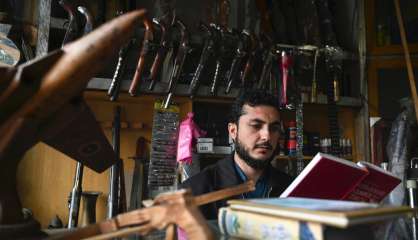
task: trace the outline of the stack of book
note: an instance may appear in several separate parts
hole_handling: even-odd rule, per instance
[[[326,154],[318,153],[312,161],[283,193],[281,198],[234,200],[228,201],[229,206],[220,209],[218,217],[218,224],[221,232],[226,235],[252,239],[324,239],[324,230],[329,227],[345,229],[374,223],[397,217],[413,216],[415,210],[406,206],[390,206],[380,205],[379,202],[401,182],[399,178],[377,167],[367,163],[355,163]]]

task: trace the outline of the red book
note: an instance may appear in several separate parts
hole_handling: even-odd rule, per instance
[[[289,186],[279,197],[295,197],[314,198],[340,200],[347,200],[369,202],[379,202],[395,188],[402,180],[388,172],[372,164],[365,162],[354,163],[350,161],[327,154],[322,153],[318,153],[313,159]]]

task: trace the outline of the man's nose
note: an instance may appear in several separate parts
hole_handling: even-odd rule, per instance
[[[260,130],[260,137],[263,141],[267,141],[270,140],[271,136],[271,133],[269,128],[268,127],[268,126],[264,127]]]

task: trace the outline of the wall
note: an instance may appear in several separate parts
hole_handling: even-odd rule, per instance
[[[36,219],[40,221],[42,227],[46,227],[56,213],[66,225],[68,218],[67,198],[72,186],[75,172],[76,162],[63,154],[42,143],[39,143],[26,153],[19,166],[17,184],[18,190],[23,206],[32,210]],[[159,96],[144,96],[133,98],[126,95],[122,95],[117,103],[113,103],[107,100],[105,92],[87,92],[85,95],[87,102],[95,114],[97,119],[101,123],[110,123],[113,118],[114,105],[118,104],[122,106],[121,121],[131,123],[143,123],[144,128],[138,129],[125,128],[121,130],[121,154],[125,167],[126,182],[130,183],[132,176],[134,164],[133,160],[128,158],[135,154],[135,146],[136,140],[139,136],[143,136],[149,140],[151,137],[151,131],[153,115],[153,106],[154,100]],[[83,191],[101,191],[103,194],[99,197],[97,205],[97,220],[101,220],[105,218],[106,212],[106,206],[108,191],[108,171],[98,174],[85,167],[83,181]],[[191,110],[191,101],[187,98],[174,98],[178,102],[181,110],[179,119],[183,119],[187,112]],[[105,128],[105,133],[109,140],[111,140],[111,128]],[[130,192],[130,185],[128,183],[125,191]]]

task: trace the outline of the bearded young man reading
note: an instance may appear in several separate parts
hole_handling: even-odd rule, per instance
[[[197,195],[222,189],[240,184],[250,179],[256,182],[256,190],[234,198],[256,198],[277,197],[285,190],[292,180],[290,176],[273,168],[270,164],[275,155],[278,141],[280,134],[280,115],[278,105],[278,99],[272,95],[263,91],[255,90],[250,90],[241,94],[232,105],[230,119],[228,125],[228,132],[234,143],[235,147],[235,152],[226,158],[213,165],[208,167],[198,174],[188,179],[182,183],[182,188],[191,188],[193,195]],[[225,206],[228,199],[219,201],[199,207],[206,219],[217,219],[218,209]]]

